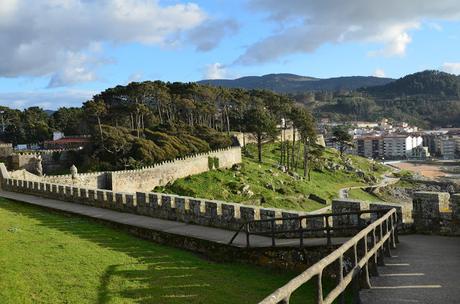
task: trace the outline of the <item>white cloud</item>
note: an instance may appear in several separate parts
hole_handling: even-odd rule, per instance
[[[156,0],[101,0],[97,1],[77,0],[0,0],[0,77],[35,76],[52,76],[50,87],[61,86],[74,83],[94,80],[95,76],[93,70],[97,65],[96,60],[106,63],[105,59],[93,54],[99,52],[104,44],[114,44],[139,43],[166,47],[178,44],[182,34],[204,23],[208,18],[205,13],[198,5],[191,3],[162,5]]]
[[[206,66],[204,75],[204,79],[223,79],[229,76],[225,66],[220,63],[214,63]]]
[[[256,64],[271,61],[290,54],[312,52],[321,46],[328,43],[339,43],[356,42],[375,43],[381,45],[380,49],[374,50],[368,54],[376,56],[403,56],[412,39],[411,32],[420,28],[422,24],[431,20],[460,20],[460,2],[456,0],[433,1],[429,0],[419,0],[415,5],[413,1],[387,0],[357,0],[353,1],[333,0],[287,0],[283,1],[275,0],[249,0],[249,6],[253,11],[268,14],[268,20],[278,25],[276,32],[249,46],[244,53],[235,62],[241,64]]]
[[[21,109],[33,106],[39,106],[45,109],[49,109],[54,110],[60,107],[66,107],[81,106],[82,103],[90,99],[97,93],[96,91],[74,90],[65,90],[53,91],[47,90],[45,91],[21,92],[16,92],[0,93],[0,105],[12,108],[17,108]]]
[[[378,68],[374,71],[373,76],[378,77],[382,77],[380,78],[386,77],[385,71],[382,69]]]
[[[448,73],[450,73],[458,75],[460,74],[460,62],[447,62],[443,64],[442,69],[444,71]]]
[[[239,29],[239,24],[235,21],[231,19],[227,19],[225,20],[211,20],[190,31],[187,40],[191,42],[196,45],[196,49],[200,51],[208,51],[216,47],[225,36],[230,36],[235,34]]]

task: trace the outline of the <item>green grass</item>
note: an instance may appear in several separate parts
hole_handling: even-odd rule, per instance
[[[373,202],[382,201],[382,199],[380,197],[370,193],[362,189],[350,189],[348,193],[348,198],[353,199],[355,199],[365,201],[369,201]]]
[[[192,253],[155,244],[106,227],[87,219],[59,214],[0,198],[0,304],[33,303],[241,303],[256,303],[296,275],[294,273],[275,271],[243,264],[216,263],[197,256]],[[295,294],[294,303],[301,298],[304,303],[313,303],[311,286],[304,286]]]
[[[315,194],[325,199],[330,203],[332,199],[337,197],[340,188],[352,186],[367,185],[364,181],[353,173],[348,173],[344,171],[329,171],[325,169],[321,172],[311,171],[311,180],[298,180],[274,167],[279,162],[279,144],[265,144],[263,148],[263,163],[258,163],[256,159],[257,152],[255,145],[248,145],[247,149],[250,156],[244,156],[242,170],[238,172],[231,170],[216,170],[178,180],[172,184],[165,187],[157,187],[154,191],[197,197],[235,202],[247,204],[288,209],[310,211],[324,207],[324,205],[308,199],[309,194]],[[374,165],[366,159],[355,156],[349,156],[355,167],[363,171],[368,175],[379,177],[387,170],[385,166],[379,165]],[[324,158],[338,164],[344,164],[337,151],[332,149],[325,149]],[[246,184],[254,194],[251,198],[241,191]],[[299,168],[296,173],[302,176],[304,172]],[[376,166],[378,170],[374,171]]]

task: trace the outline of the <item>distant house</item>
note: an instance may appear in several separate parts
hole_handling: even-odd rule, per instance
[[[54,132],[53,136],[53,140],[45,141],[44,144],[44,148],[50,150],[62,150],[77,149],[81,149],[90,143],[90,136],[66,136],[61,132]]]

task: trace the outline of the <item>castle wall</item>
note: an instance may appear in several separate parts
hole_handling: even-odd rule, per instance
[[[42,177],[44,182],[69,185],[97,189],[102,189],[133,193],[137,191],[151,191],[158,186],[163,186],[178,179],[208,171],[212,169],[223,168],[231,168],[234,164],[238,164],[242,162],[241,147],[230,147],[230,148],[218,150],[160,163],[155,165],[134,170],[127,170],[107,172],[99,172],[79,174],[74,178],[70,174],[66,175],[46,176]]]
[[[247,221],[277,217],[284,218],[276,222],[276,229],[290,230],[298,227],[298,222],[292,219],[306,214],[305,212],[301,212],[244,205],[240,204],[160,193],[146,192],[129,193],[66,185],[10,178],[2,178],[2,189],[6,191],[28,194],[102,208],[164,219],[233,230],[237,230]],[[252,232],[258,227],[251,227]],[[307,221],[306,225],[312,225]]]
[[[149,167],[137,170],[115,171],[110,173],[111,185],[111,189],[115,191],[127,192],[146,191],[151,191],[157,186],[163,186],[177,179],[206,172],[210,170],[210,165],[214,165],[214,169],[217,164],[215,159],[218,159],[218,168],[230,168],[234,165],[242,162],[240,147],[232,147],[230,148],[199,154],[195,156],[165,162]]]

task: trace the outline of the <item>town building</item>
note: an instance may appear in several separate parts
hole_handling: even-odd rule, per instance
[[[393,134],[384,136],[384,143],[383,152],[385,159],[402,159],[411,158],[413,155],[413,150],[417,148],[423,146],[423,140],[421,136],[415,136],[404,134]]]
[[[384,144],[383,137],[379,136],[364,136],[362,137],[358,137],[355,141],[355,148],[356,154],[363,157],[372,158],[381,158],[383,154],[384,150]]]
[[[436,144],[437,154],[444,159],[455,159],[456,155],[456,141],[450,136],[444,135],[446,136],[441,136],[437,137],[436,142]]]
[[[43,144],[44,148],[50,150],[66,150],[81,149],[90,143],[90,136],[66,136],[61,132],[53,132],[53,140],[45,141]]]

